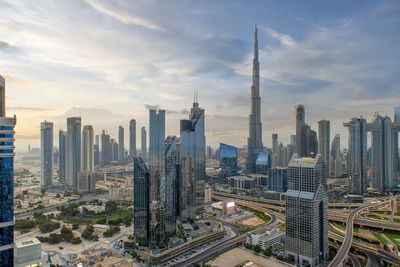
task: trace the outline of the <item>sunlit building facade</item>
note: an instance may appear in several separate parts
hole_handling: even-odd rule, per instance
[[[81,117],[72,117],[67,119],[67,131],[66,162],[66,172],[67,184],[76,190],[78,183],[78,173],[81,169]]]

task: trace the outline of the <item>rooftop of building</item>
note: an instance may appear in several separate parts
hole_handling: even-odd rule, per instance
[[[232,176],[228,177],[228,179],[232,179],[243,180],[253,180],[257,177],[240,176]]]
[[[16,248],[22,248],[31,246],[35,245],[39,245],[42,243],[36,238],[32,238],[32,239],[16,242],[15,245]]]

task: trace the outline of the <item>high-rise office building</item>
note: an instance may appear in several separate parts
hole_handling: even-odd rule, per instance
[[[272,153],[274,154],[278,153],[278,134],[274,133],[273,135],[272,133]]]
[[[317,135],[315,131],[313,131],[309,125],[305,123],[305,107],[302,105],[297,105],[296,108],[296,153],[301,157],[315,157],[318,152],[318,146]]]
[[[114,161],[118,161],[119,149],[118,143],[117,143],[115,139],[112,138],[111,141],[111,160]]]
[[[177,139],[175,136],[168,136],[166,140],[165,159],[165,178],[161,185],[161,202],[164,203],[165,209],[165,230],[167,238],[175,237],[176,222],[176,218],[178,215],[177,207],[178,201],[178,194],[177,190],[178,182],[178,176],[177,151],[177,145],[176,147]]]
[[[330,169],[330,176],[334,177],[338,177],[342,175],[340,171],[341,161],[340,142],[340,135],[338,134],[336,134],[332,142],[331,148]],[[339,170],[339,172],[336,171]]]
[[[287,191],[287,168],[277,167],[278,168],[273,168],[269,169],[268,174],[268,182],[269,180],[268,186],[268,190],[283,193]]]
[[[141,157],[145,160],[147,160],[147,144],[146,137],[147,135],[145,127],[142,127],[141,130]]]
[[[135,119],[131,119],[129,125],[129,154],[131,158],[136,157],[137,150],[136,149],[136,121]]]
[[[205,125],[204,118],[205,114],[204,109],[200,108],[196,98],[188,120],[181,120],[180,125],[180,130],[181,134],[180,141],[180,159],[179,161],[181,165],[180,184],[180,216],[182,221],[192,221],[196,219],[196,216],[200,216],[203,212],[204,208],[205,165],[206,161],[205,156],[206,150]]]
[[[59,132],[59,182],[61,183],[65,183],[66,175],[66,142],[67,134],[65,131],[61,130]]]
[[[45,122],[41,122],[41,151],[41,180],[40,182],[41,188],[46,188],[52,185],[53,175],[53,123],[44,121]]]
[[[294,263],[304,266],[321,266],[328,258],[328,198],[326,188],[326,172],[324,163],[319,153],[315,158],[299,158],[296,153],[292,158],[288,166],[288,189],[286,193],[286,230],[285,253],[288,257],[293,259]]]
[[[82,134],[82,166],[81,170],[83,171],[92,172],[94,171],[94,134],[93,127],[90,125],[86,125],[83,127]]]
[[[101,158],[101,165],[102,167],[109,166],[112,159],[112,146],[109,134],[106,134],[105,130],[102,131],[101,140],[101,154],[100,152]]]
[[[81,169],[81,117],[72,117],[67,119],[67,131],[66,154],[66,176],[67,184],[75,190],[77,187],[78,177],[78,173]]]
[[[220,143],[220,147],[219,151],[220,157],[219,155],[220,161],[220,165],[221,171],[225,174],[223,175],[230,176],[237,175],[238,170],[237,159],[237,148],[223,143]]]
[[[207,159],[212,159],[213,157],[213,150],[211,146],[207,146],[206,150],[207,148],[207,154],[206,152]]]
[[[16,117],[6,117],[5,109],[5,80],[0,74],[0,155],[0,196],[1,194],[0,203],[0,233],[1,238],[0,249],[0,266],[13,266],[14,252],[13,246],[14,238],[13,194],[14,154],[14,129],[16,122]]]
[[[393,125],[389,117],[383,117],[376,113],[373,118],[372,122],[367,124],[367,130],[372,132],[371,134],[372,140],[371,144],[372,150],[372,183],[374,188],[380,191],[391,189],[397,184],[397,179],[395,159],[395,143],[393,139],[397,130]]]
[[[94,165],[95,167],[99,166],[100,162],[100,154],[99,145],[97,144],[96,143],[93,147],[94,152],[93,155],[94,161]]]
[[[394,159],[396,173],[398,171],[400,171],[400,166],[399,147],[399,139],[398,132],[395,131],[393,136],[394,142],[394,154],[395,152]],[[395,107],[394,114],[394,123],[398,125],[400,125],[400,107]]]
[[[294,146],[296,145],[296,135],[291,135],[290,138],[290,144]]]
[[[134,217],[133,221],[134,235],[137,242],[139,246],[148,246],[150,237],[149,226],[150,217],[149,204],[150,199],[149,192],[150,181],[149,180],[149,171],[145,163],[141,157],[134,157],[134,177],[133,181],[134,197]]]
[[[118,139],[118,161],[120,161],[124,160],[125,156],[124,138],[124,128],[121,126],[119,126]]]
[[[318,150],[322,157],[326,166],[328,177],[330,174],[330,167],[329,169],[330,163],[330,121],[328,120],[322,120],[318,122],[318,133],[319,143],[318,141],[319,146]]]
[[[253,70],[253,83],[251,87],[251,112],[249,116],[249,126],[248,149],[248,155],[246,165],[246,171],[249,173],[254,173],[255,169],[256,153],[263,151],[262,134],[261,111],[261,99],[259,93],[259,68],[258,51],[258,47],[257,28],[255,25],[254,47]]]
[[[150,130],[149,137],[149,160],[150,182],[150,199],[151,201],[160,199],[160,183],[163,178],[164,180],[165,168],[165,110],[159,110],[158,112],[155,110],[150,110],[149,113]]]
[[[149,188],[150,204],[149,208],[150,210],[150,224],[149,228],[150,234],[150,247],[152,248],[164,246],[166,241],[165,228],[165,203],[161,201],[161,193],[164,193],[166,189],[163,185],[166,183],[165,170],[165,110],[150,110],[149,113],[150,130],[149,137],[149,162],[150,184]],[[160,192],[162,188],[164,192]]]
[[[367,185],[367,127],[366,120],[362,118],[353,118],[350,122],[342,124],[348,128],[349,135],[348,140],[347,169],[349,177],[350,182],[349,182],[351,194],[362,195],[365,191],[366,193]]]

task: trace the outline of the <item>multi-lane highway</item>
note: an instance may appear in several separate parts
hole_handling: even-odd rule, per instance
[[[353,224],[357,222],[361,225],[365,225],[382,229],[387,229],[400,230],[399,224],[387,222],[383,222],[371,219],[363,218],[355,218],[357,213],[364,209],[388,204],[393,199],[389,199],[378,203],[357,205],[356,209],[349,213],[343,213],[329,212],[329,220],[337,221],[347,222],[348,227],[346,229],[346,234],[344,237],[342,234],[330,229],[329,234],[329,238],[343,243],[342,247],[339,251],[333,264],[337,262],[342,262],[345,258],[351,246],[353,246],[365,252],[365,253],[369,252],[379,256],[379,257],[388,262],[396,265],[400,265],[400,257],[383,250],[372,248],[352,240],[353,234]],[[270,203],[266,204],[262,199],[247,197],[245,202],[243,196],[239,196],[230,194],[226,194],[222,195],[218,192],[217,194],[213,194],[213,199],[219,200],[230,199],[235,199],[235,202],[239,205],[248,207],[265,213],[271,216],[272,215],[283,221],[285,220],[285,215],[278,212],[269,210]],[[341,266],[340,265],[329,265],[332,266]]]

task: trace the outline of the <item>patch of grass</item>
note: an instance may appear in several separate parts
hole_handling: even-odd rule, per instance
[[[400,223],[400,219],[394,218],[393,217],[393,222],[398,223]]]
[[[243,234],[251,231],[257,228],[252,227],[248,227],[244,229],[240,229],[238,230],[239,234]]]
[[[335,225],[343,229],[344,230],[346,230],[346,226],[341,224],[337,224]],[[354,228],[354,230],[355,230],[355,229]]]
[[[385,230],[384,233],[397,247],[399,249],[400,249],[400,245],[399,244],[396,240],[396,239],[400,239],[400,234],[396,232],[392,231]]]
[[[374,215],[367,215],[368,219],[369,218],[380,220],[387,220],[389,219],[385,217],[381,217]]]
[[[371,233],[383,244],[385,245],[389,242],[384,238],[378,233],[374,232],[373,232]]]

